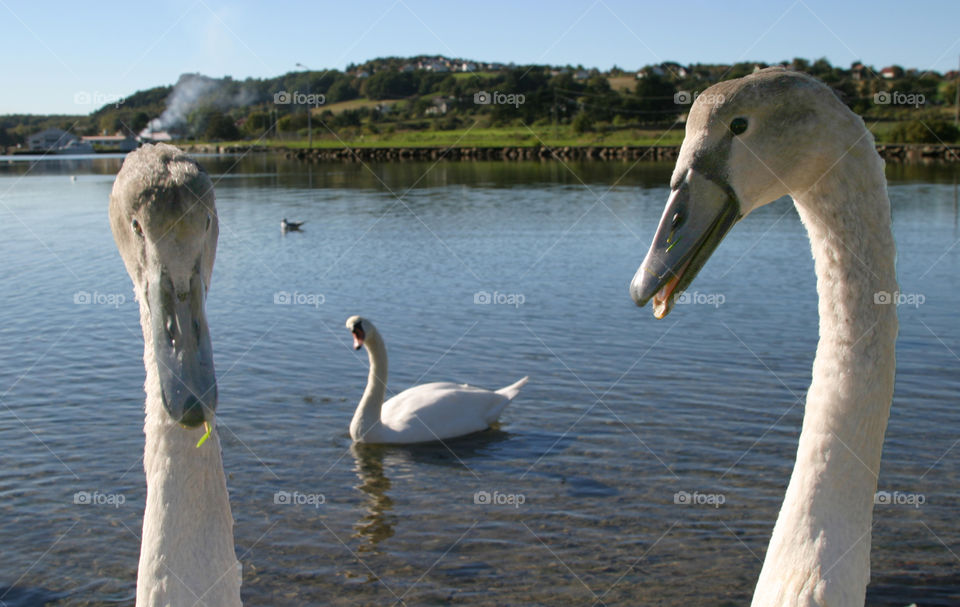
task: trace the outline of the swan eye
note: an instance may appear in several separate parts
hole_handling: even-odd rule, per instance
[[[143,236],[143,233],[142,228],[137,219],[133,219],[132,222],[131,226],[133,230],[137,236]]]
[[[740,135],[746,131],[748,127],[748,122],[746,118],[741,117],[737,117],[732,120],[730,124],[730,130],[735,136]]]

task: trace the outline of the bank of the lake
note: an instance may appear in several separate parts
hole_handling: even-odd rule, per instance
[[[342,161],[353,162],[467,160],[622,160],[653,161],[676,160],[680,145],[633,145],[547,146],[543,145],[473,146],[363,146],[317,147],[228,143],[188,143],[177,145],[189,153],[280,153],[287,157],[308,161]],[[960,162],[960,145],[932,144],[877,144],[877,151],[886,161],[901,162]]]

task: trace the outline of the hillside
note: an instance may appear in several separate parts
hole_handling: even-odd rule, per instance
[[[338,70],[293,72],[266,79],[215,79],[197,74],[183,74],[176,84],[140,91],[85,116],[0,116],[0,145],[23,143],[28,134],[53,126],[84,135],[121,131],[137,135],[144,129],[164,130],[185,139],[213,141],[296,141],[311,138],[329,145],[365,140],[448,140],[426,132],[460,132],[468,129],[501,130],[515,133],[517,129],[548,127],[567,138],[629,140],[632,133],[663,133],[684,115],[696,93],[719,81],[742,76],[767,64],[748,62],[729,65],[661,63],[633,71],[614,69],[605,73],[579,66],[508,65],[434,56],[379,58]],[[943,75],[891,66],[881,69],[855,63],[848,68],[835,67],[823,59],[812,62],[797,59],[779,64],[812,74],[831,85],[852,109],[863,116],[881,141],[956,142],[959,133],[952,123],[957,74]],[[308,133],[307,109],[312,119]]]

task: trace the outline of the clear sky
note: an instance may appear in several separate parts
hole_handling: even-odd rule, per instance
[[[0,0],[0,113],[89,113],[110,99],[155,86],[174,83],[181,73],[194,72],[238,79],[279,75],[296,69],[298,61],[314,69],[339,68],[375,57],[435,54],[489,61],[632,69],[662,61],[725,63],[749,60],[772,62],[800,57],[811,59],[826,57],[832,64],[846,66],[858,59],[879,68],[891,64],[945,72],[956,68],[960,51],[960,0],[905,2],[901,1],[787,0],[649,2],[634,0],[475,1],[359,0],[284,2],[195,0],[66,2],[29,0]]]

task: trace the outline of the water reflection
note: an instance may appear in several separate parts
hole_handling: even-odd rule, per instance
[[[397,468],[424,464],[465,469],[476,475],[471,466],[475,462],[481,462],[489,458],[500,444],[512,438],[509,433],[495,427],[487,430],[451,440],[411,445],[376,445],[353,443],[350,448],[355,460],[354,469],[360,483],[354,487],[366,495],[365,513],[354,525],[354,537],[366,541],[357,551],[374,551],[379,543],[393,536],[399,517],[393,513],[394,503],[388,492],[392,487],[392,482],[385,472],[385,464]]]
[[[355,532],[353,537],[367,541],[358,547],[358,551],[362,552],[374,550],[378,543],[393,536],[397,516],[391,514],[393,507],[393,501],[387,493],[391,486],[391,481],[384,473],[384,457],[388,446],[355,443],[350,447],[355,459],[354,470],[361,483],[355,487],[367,495],[366,512],[354,526]]]

